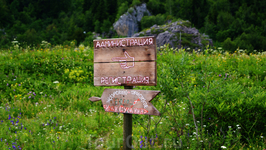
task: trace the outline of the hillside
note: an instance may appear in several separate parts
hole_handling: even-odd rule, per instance
[[[0,47],[7,49],[15,38],[23,46],[34,45],[39,46],[42,40],[49,41],[52,45],[61,44],[69,45],[70,41],[75,40],[79,43],[92,40],[92,32],[96,32],[107,37],[117,37],[116,33],[113,29],[113,23],[131,7],[145,3],[147,4],[147,8],[150,12],[152,16],[144,16],[138,25],[140,31],[155,24],[161,25],[170,20],[174,21],[178,19],[187,20],[191,22],[192,27],[199,29],[200,33],[204,33],[209,36],[214,42],[214,46],[222,46],[226,49],[232,52],[239,47],[241,49],[246,49],[250,52],[254,50],[261,51],[266,50],[266,1],[256,1],[240,0],[236,1],[222,0],[203,0],[199,1],[193,0],[119,0],[101,0],[97,1],[91,0],[58,0],[54,1],[50,0],[28,0],[24,1],[14,0],[0,0]]]

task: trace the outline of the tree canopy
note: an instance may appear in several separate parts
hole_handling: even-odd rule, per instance
[[[159,15],[160,17],[160,25],[163,17],[164,22],[178,18],[190,21],[194,27],[198,28],[202,33],[206,33],[215,41],[224,45],[232,45],[228,48],[232,50],[238,47],[251,50],[255,49],[258,51],[266,50],[266,1],[262,0],[256,0],[252,1],[246,0],[97,0],[30,0],[0,0],[0,47],[9,46],[14,39],[26,45],[38,45],[43,39],[53,44],[61,44],[66,41],[77,40],[77,43],[83,42],[87,36],[91,36],[91,32],[108,33],[113,24],[122,14],[126,12],[128,8],[142,3],[146,3],[148,8],[154,17],[144,17],[140,24],[140,28],[146,27],[152,23],[151,18],[155,24]]]

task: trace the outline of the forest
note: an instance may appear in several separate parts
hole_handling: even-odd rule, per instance
[[[146,2],[148,10],[152,13],[152,17],[160,15],[164,23],[178,19],[188,20],[202,33],[209,35],[213,40],[215,46],[222,46],[224,49],[232,51],[238,48],[251,50],[262,51],[266,50],[266,1],[262,0],[199,0],[110,0],[28,0],[0,0],[0,47],[6,49],[12,45],[12,41],[18,41],[21,46],[39,46],[42,41],[47,41],[53,45],[62,44],[67,44],[76,39],[77,44],[84,42],[88,45],[93,41],[93,31],[110,37],[118,37],[112,27],[113,23],[124,13],[131,7]],[[146,26],[140,25],[140,30]],[[149,16],[142,18],[148,20]],[[145,20],[140,21],[145,23]]]

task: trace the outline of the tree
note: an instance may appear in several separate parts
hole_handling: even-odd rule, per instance
[[[7,5],[6,4],[5,0],[0,0],[0,29],[5,27],[12,22],[13,18],[11,17],[10,12]]]

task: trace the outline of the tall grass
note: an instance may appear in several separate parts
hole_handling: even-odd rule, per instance
[[[266,124],[265,120],[266,96],[265,91],[266,79],[266,55],[257,53],[248,55],[238,50],[232,54],[224,52],[220,49],[207,49],[203,52],[198,52],[180,49],[172,49],[167,46],[160,48],[157,54],[157,73],[158,81],[157,86],[139,86],[134,89],[151,90],[159,90],[163,92],[151,102],[161,112],[162,116],[133,115],[133,145],[135,149],[145,148],[150,149],[243,149],[266,149],[266,142],[264,137]],[[112,148],[121,149],[123,141],[123,114],[104,112],[101,102],[93,103],[87,99],[94,95],[100,97],[105,87],[93,87],[93,48],[81,46],[75,48],[74,43],[64,46],[60,45],[52,47],[46,41],[39,48],[31,47],[23,49],[16,43],[7,51],[0,51],[0,100],[0,149],[108,149]],[[111,88],[123,88],[121,87],[107,87]]]

